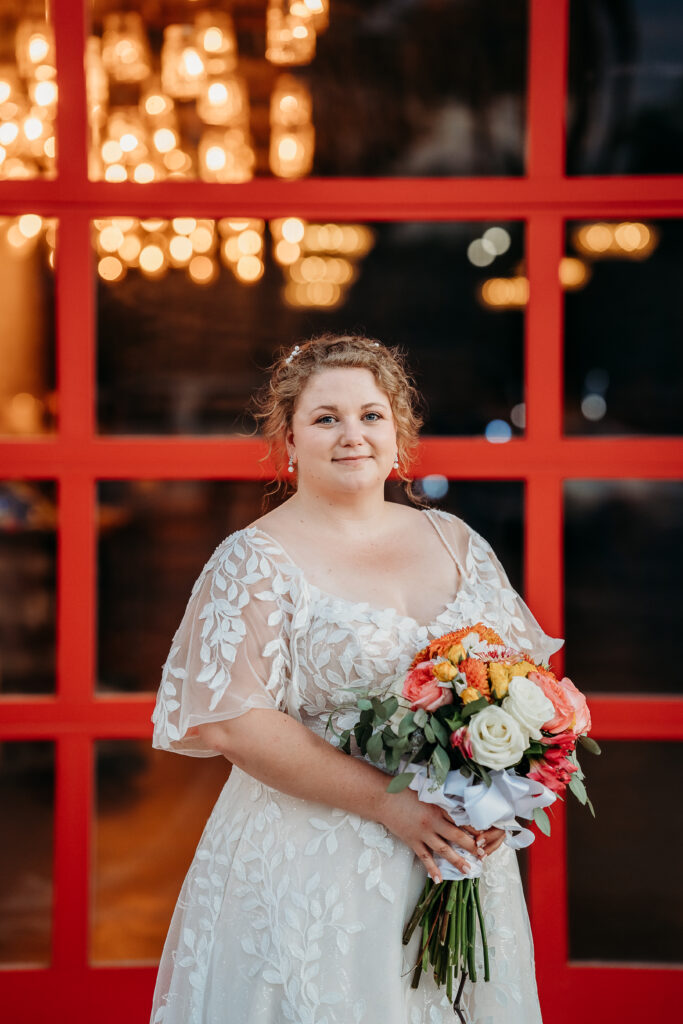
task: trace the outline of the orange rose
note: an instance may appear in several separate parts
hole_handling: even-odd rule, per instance
[[[562,732],[573,727],[574,721],[574,708],[565,691],[555,676],[547,672],[538,669],[529,673],[527,677],[539,686],[543,693],[551,702],[555,711],[555,715],[541,726],[546,732]]]
[[[441,686],[434,673],[435,663],[431,661],[426,661],[420,663],[408,672],[403,686],[402,695],[411,702],[411,710],[415,711],[423,707],[425,711],[432,712],[444,705],[453,703],[454,698],[452,689]]]

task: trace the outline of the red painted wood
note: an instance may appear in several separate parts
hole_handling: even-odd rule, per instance
[[[565,219],[647,219],[683,216],[683,176],[568,177],[563,173],[568,0],[530,0],[527,174],[520,179],[309,179],[293,182],[265,179],[238,186],[167,182],[152,186],[90,182],[86,180],[86,119],[82,58],[86,16],[82,0],[54,0],[60,103],[58,118],[59,177],[54,181],[0,182],[0,209],[9,214],[31,211],[60,218],[57,277],[58,436],[49,439],[0,441],[0,474],[13,478],[51,478],[59,481],[58,616],[57,696],[0,699],[1,739],[58,739],[55,851],[54,959],[52,969],[2,972],[3,1007],[9,1018],[26,1024],[44,1020],[47,1007],[55,1020],[147,1023],[155,971],[150,967],[95,969],[87,968],[88,875],[93,788],[93,742],[97,737],[149,737],[152,695],[95,696],[95,483],[97,479],[194,478],[263,479],[271,470],[259,462],[265,448],[257,441],[232,438],[94,437],[94,316],[89,222],[93,217],[115,215],[279,216],[289,214],[328,220],[527,220],[526,253],[531,292],[525,327],[525,396],[528,428],[525,438],[495,446],[480,438],[425,438],[415,468],[416,475],[438,472],[455,479],[525,479],[525,597],[549,634],[563,636],[562,485],[565,478],[679,479],[683,471],[683,441],[678,438],[562,438],[562,295],[556,276]],[[561,805],[554,814],[552,839],[538,841],[530,852],[530,910],[533,918],[539,985],[546,1024],[573,1024],[578,1012],[587,1024],[622,1019],[638,1011],[662,1017],[681,999],[681,972],[651,965],[568,964],[564,815]],[[596,739],[683,739],[683,699],[672,695],[600,695],[590,697]],[[563,651],[552,660],[562,671]]]
[[[565,165],[565,89],[567,65],[569,0],[555,0],[551,3],[530,1],[529,8],[529,46],[527,112],[527,174],[538,188],[544,183],[563,178]]]
[[[217,217],[229,215],[271,218],[295,214],[309,219],[360,220],[514,220],[545,209],[562,212],[567,218],[590,218],[605,219],[673,217],[683,216],[683,176],[654,175],[644,176],[538,179],[531,177],[509,178],[315,179],[287,182],[265,178],[240,185],[222,185],[200,182],[161,182],[152,184],[85,182],[73,192],[62,181],[0,182],[0,204],[6,213],[25,213],[30,198],[30,210],[46,215],[82,210],[96,216],[178,216]]]
[[[521,479],[536,472],[570,478],[605,479],[628,477],[639,479],[677,479],[683,471],[683,438],[564,438],[558,442],[542,435],[534,440],[516,438],[504,444],[491,443],[480,437],[425,437],[413,468],[413,476],[439,472],[453,479]],[[267,462],[260,461],[266,449],[257,439],[168,437],[122,438],[19,441],[0,441],[0,472],[6,478],[52,478],[77,469],[94,477],[123,479],[204,478],[270,479],[275,469]]]
[[[74,970],[81,974],[87,963],[88,923],[89,906],[90,818],[92,803],[92,744],[88,734],[75,734],[60,738],[57,744],[56,800],[55,805],[54,888],[52,943],[52,964],[55,972]]]

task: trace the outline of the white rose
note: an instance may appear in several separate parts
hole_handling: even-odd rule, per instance
[[[520,760],[527,745],[526,740],[517,721],[499,706],[492,705],[471,716],[468,726],[474,761],[493,769],[502,769],[510,767]]]
[[[502,702],[502,706],[519,724],[527,740],[526,747],[530,739],[541,740],[541,735],[540,727],[555,716],[555,710],[553,704],[543,693],[539,686],[532,680],[522,676],[513,676],[509,685],[508,694]]]

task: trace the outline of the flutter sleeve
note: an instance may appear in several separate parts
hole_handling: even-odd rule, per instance
[[[551,655],[557,652],[564,644],[564,639],[552,637],[545,632],[519,593],[513,588],[501,563],[490,544],[471,527],[467,526],[470,537],[467,554],[467,572],[476,579],[486,598],[486,607],[492,606],[495,610],[498,630],[506,641],[533,660],[547,663]]]
[[[253,708],[286,710],[286,682],[289,670],[289,650],[286,612],[283,605],[285,587],[277,564],[268,555],[267,545],[241,530],[222,541],[196,580],[164,666],[152,719],[154,725],[153,746],[193,756],[212,756],[217,752],[202,745],[197,725],[238,717]]]

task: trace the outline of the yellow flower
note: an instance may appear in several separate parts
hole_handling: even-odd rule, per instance
[[[488,672],[494,694],[497,699],[501,699],[507,695],[511,671],[509,666],[503,663],[491,662],[488,667]]]
[[[511,676],[527,676],[529,672],[535,670],[536,666],[527,661],[523,661],[516,664],[511,667],[510,672]]]
[[[457,673],[456,667],[448,661],[443,661],[434,666],[434,675],[442,682],[448,682],[452,680]]]
[[[458,641],[458,642],[450,647],[446,654],[447,658],[455,665],[465,658],[466,654],[462,643]]]
[[[463,704],[467,704],[479,699],[482,695],[479,690],[473,687],[466,687],[460,695]]]

